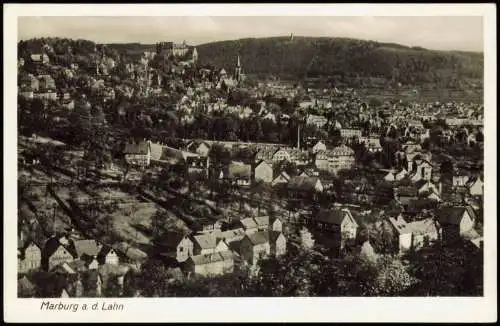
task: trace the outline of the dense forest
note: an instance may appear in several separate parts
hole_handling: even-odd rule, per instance
[[[299,78],[324,77],[341,80],[347,83],[357,78],[377,79],[388,82],[417,85],[432,84],[453,88],[470,87],[481,82],[483,74],[483,53],[434,51],[416,47],[411,48],[396,44],[387,44],[370,41],[336,38],[294,37],[292,41],[287,37],[274,37],[272,38],[255,38],[209,43],[197,46],[200,63],[224,67],[234,67],[236,55],[240,55],[244,71],[250,74],[269,74]]]

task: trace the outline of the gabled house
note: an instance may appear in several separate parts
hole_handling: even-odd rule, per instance
[[[415,160],[413,164],[414,165],[414,169],[411,173],[410,178],[413,182],[416,182],[422,180],[427,180],[425,181],[431,180],[433,166],[428,161],[424,160]]]
[[[184,266],[185,271],[190,274],[194,274],[206,276],[213,275],[221,275],[227,273],[231,273],[234,269],[234,255],[231,251],[225,250],[227,251],[223,251],[212,253],[202,254],[191,256],[188,259],[185,263]]]
[[[103,245],[97,257],[97,259],[100,264],[104,264],[117,265],[119,264],[119,259],[118,255],[114,249],[110,246],[106,245]]]
[[[187,236],[182,236],[181,240],[178,243],[176,247],[176,258],[179,263],[186,261],[189,257],[194,255],[194,242]]]
[[[291,177],[284,171],[281,171],[273,180],[272,182],[272,186],[286,184],[290,181]]]
[[[261,161],[255,166],[254,173],[254,177],[255,181],[261,181],[267,183],[271,183],[273,180],[273,167],[265,161]]]
[[[484,184],[484,182],[480,179],[482,178],[477,177],[477,178],[470,179],[466,186],[468,188],[470,196],[483,196]]]
[[[65,262],[70,262],[75,259],[75,255],[69,246],[61,244],[58,238],[55,237],[48,239],[42,252],[42,267],[45,271],[49,271],[56,266]]]
[[[290,179],[287,185],[287,189],[291,197],[296,197],[313,196],[317,194],[323,192],[323,186],[320,179],[317,177],[302,177],[298,176]]]
[[[202,234],[195,235],[191,237],[193,244],[193,250],[192,248],[193,255],[200,255],[212,253],[216,252],[217,242],[218,242],[216,236],[215,231],[210,233]]]
[[[282,256],[286,253],[286,249],[287,241],[285,237],[282,232],[272,231],[271,230],[269,236],[270,250],[270,254],[276,257]]]
[[[273,164],[274,163],[278,163],[285,160],[287,161],[291,161],[290,156],[290,154],[288,150],[284,148],[281,148],[275,152],[272,157]]]
[[[187,150],[191,152],[197,153],[199,155],[203,157],[207,157],[209,154],[211,146],[208,143],[201,141],[202,142],[194,141],[187,145]]]
[[[443,241],[446,242],[453,242],[462,237],[472,230],[475,226],[477,218],[473,209],[468,206],[454,206],[450,207],[442,207],[435,212],[442,229]]]
[[[143,168],[149,166],[151,161],[151,145],[149,141],[138,141],[140,142],[130,141],[125,146],[124,152],[125,159],[128,164],[133,166],[137,166]]]
[[[18,257],[18,273],[23,274],[33,270],[37,270],[41,267],[42,257],[42,252],[39,246],[33,241],[30,241],[23,244],[21,248],[18,248],[20,253]]]
[[[282,232],[283,230],[283,224],[281,220],[282,219],[276,218],[272,221],[271,226],[271,231]]]
[[[335,209],[324,210],[320,211],[317,215],[313,216],[308,222],[312,224],[317,228],[323,230],[330,231],[340,237],[341,242],[342,246],[344,242],[349,239],[355,239],[357,235],[357,231],[359,226],[348,208],[333,208]]]
[[[354,151],[350,148],[344,145],[342,145],[330,150],[317,152],[315,158],[314,163],[315,167],[321,170],[327,171],[331,173],[336,173],[340,170],[352,168],[355,162]]]
[[[248,234],[240,241],[240,255],[246,262],[252,266],[256,266],[258,261],[262,258],[270,255],[269,232],[261,231],[250,234]]]
[[[171,231],[167,231],[164,235],[161,241],[157,242],[156,245],[160,254],[168,263],[175,262],[181,263],[186,261],[190,256],[194,255],[194,241],[190,235],[184,234],[179,232]]]
[[[407,223],[400,213],[396,218],[390,217],[389,221],[395,230],[397,237],[399,252],[402,253],[412,249],[418,249],[438,239],[439,233],[440,232],[433,219],[429,218],[423,220],[419,220]]]

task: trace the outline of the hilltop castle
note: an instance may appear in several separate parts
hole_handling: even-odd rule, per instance
[[[178,57],[182,57],[186,55],[189,49],[184,40],[183,43],[179,44],[171,42],[160,42],[156,44],[156,50],[157,54],[168,56],[172,55]]]
[[[164,57],[162,58],[167,58],[173,56],[179,58],[185,58],[189,55],[191,63],[195,63],[198,59],[198,54],[196,48],[188,46],[184,40],[181,44],[170,42],[160,42],[156,44],[156,54]]]

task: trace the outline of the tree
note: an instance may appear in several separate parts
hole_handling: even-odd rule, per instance
[[[142,290],[142,294],[147,297],[160,297],[167,296],[168,291],[167,289],[168,285],[167,281],[169,277],[165,266],[162,261],[154,259],[150,259],[144,263],[141,269],[142,271],[138,283],[138,287]]]
[[[409,274],[406,267],[397,256],[384,255],[378,257],[376,267],[378,271],[378,276],[374,279],[373,290],[373,295],[382,296],[399,296],[409,288],[417,283],[417,279]]]
[[[454,166],[452,160],[448,158],[444,159],[446,160],[443,160],[440,166],[440,172],[442,175],[446,175],[451,176],[453,173]]]
[[[410,253],[408,257],[410,264],[409,274],[419,279],[419,283],[408,290],[408,295],[423,296],[483,296],[483,253],[482,249],[477,248],[471,243],[464,240],[451,246],[444,245],[440,240],[430,246],[423,248],[419,251]]]

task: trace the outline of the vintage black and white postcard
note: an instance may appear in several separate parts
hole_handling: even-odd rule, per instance
[[[494,5],[90,5],[8,5],[4,6],[4,164],[4,285],[5,320],[13,322],[78,321],[340,321],[404,321],[453,322],[496,321],[496,18]]]

